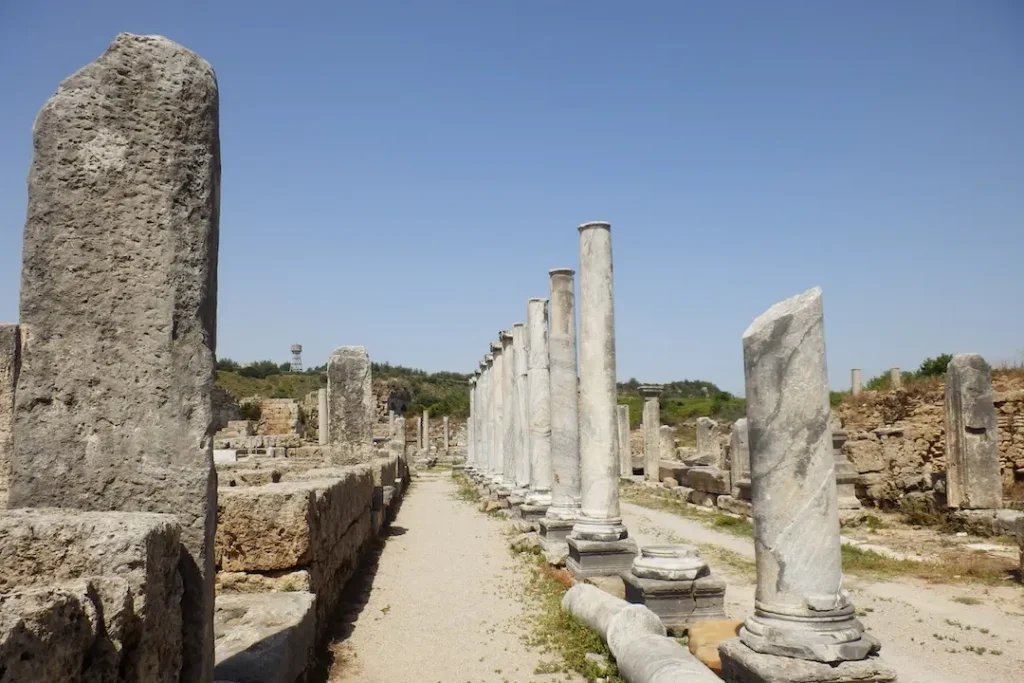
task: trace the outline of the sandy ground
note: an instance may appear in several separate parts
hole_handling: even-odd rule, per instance
[[[1024,678],[1024,608],[1024,589],[1011,586],[990,587],[964,584],[929,584],[919,581],[869,581],[847,576],[845,583],[856,606],[865,612],[861,618],[867,629],[882,641],[882,655],[896,671],[901,683],[961,683],[968,680],[989,683],[1020,683]],[[677,515],[623,502],[623,514],[631,534],[641,545],[668,541],[707,544],[722,547],[752,560],[754,553],[752,540],[719,532]],[[743,618],[751,612],[755,586],[746,573],[719,566],[712,560],[712,570],[727,580],[726,611],[730,617]],[[956,598],[979,599],[981,604],[961,604]]]
[[[507,524],[478,512],[472,504],[453,498],[456,488],[448,472],[419,476],[403,503],[382,552],[361,610],[357,604],[342,630],[351,632],[331,645],[336,657],[329,674],[330,683],[463,683],[583,680],[575,677],[533,674],[537,665],[551,659],[523,643],[527,635],[522,598],[527,577],[524,569],[510,554],[504,530]]]

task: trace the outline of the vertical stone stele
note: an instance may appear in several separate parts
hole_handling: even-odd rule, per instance
[[[533,521],[544,515],[551,502],[551,488],[553,473],[551,450],[551,424],[550,379],[548,349],[548,300],[544,298],[533,298],[528,301],[527,323],[528,373],[527,377],[529,410],[530,493],[522,512],[524,518]]]
[[[10,507],[58,507],[82,510],[171,513],[180,521],[183,630],[182,681],[213,680],[214,535],[216,522],[216,480],[212,458],[220,183],[219,98],[214,69],[197,54],[161,36],[119,35],[100,57],[63,81],[38,114],[33,129],[34,154],[28,178],[28,208],[24,234],[21,291],[22,366],[15,398]]]
[[[328,431],[330,444],[329,457],[336,464],[357,464],[369,461],[373,457],[372,440],[373,408],[371,365],[367,350],[361,346],[342,346],[331,353],[327,365],[329,416]]]
[[[998,448],[998,422],[993,400],[990,367],[979,354],[956,354],[947,366],[945,389],[945,406],[947,481],[948,507],[958,509],[999,509],[1002,504],[1002,489]]]
[[[549,271],[549,298],[551,323],[548,342],[550,389],[551,454],[553,474],[551,503],[544,517],[538,523],[541,540],[546,550],[564,549],[566,540],[579,513],[580,501],[580,474],[577,351],[574,281],[575,270],[568,268],[556,268]]]
[[[577,577],[617,574],[630,569],[637,550],[636,542],[630,538],[621,517],[618,490],[619,466],[616,409],[617,399],[611,225],[605,222],[592,222],[580,225],[580,380],[579,384],[580,428],[580,471],[581,503],[580,514],[568,539],[569,553],[567,568]]]
[[[617,407],[617,422],[620,472],[620,476],[625,478],[632,477],[633,472],[630,442],[629,406],[625,404],[619,404]]]
[[[733,423],[730,433],[730,461],[731,483],[731,494],[733,498],[749,500],[750,482],[750,454],[749,449],[747,420],[744,416]]]
[[[0,509],[6,508],[13,451],[12,433],[14,417],[14,404],[15,390],[20,370],[21,355],[20,344],[20,334],[18,326],[13,324],[0,324]]]
[[[328,393],[327,389],[318,389],[318,445],[325,446],[329,444],[329,416]]]
[[[656,483],[660,481],[660,399],[663,389],[661,385],[642,385],[638,388],[640,394],[644,399],[642,418],[642,429],[644,440],[644,474],[647,481]]]
[[[839,524],[831,434],[821,290],[817,287],[773,306],[753,322],[743,336],[757,578],[754,613],[741,628],[739,641],[727,641],[720,649],[726,681],[800,680],[804,678],[779,678],[779,669],[798,671],[820,667],[832,677],[805,680],[876,681],[893,680],[873,656],[879,649],[878,641],[866,634],[842,585]]]

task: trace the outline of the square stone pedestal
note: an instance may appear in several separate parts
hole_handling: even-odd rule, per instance
[[[537,523],[546,513],[549,507],[545,505],[532,505],[525,502],[519,509],[519,514],[522,519],[532,523]]]
[[[567,539],[569,555],[566,561],[566,566],[575,578],[616,575],[630,571],[634,559],[639,551],[635,539],[629,538],[612,541],[596,541],[574,538],[570,535]]]
[[[551,544],[565,543],[574,525],[574,520],[563,520],[544,517],[538,520],[538,526],[541,542],[547,547]]]
[[[725,581],[715,577],[706,576],[691,580],[661,580],[638,577],[631,572],[622,574],[622,579],[625,585],[625,598],[629,603],[642,604],[657,614],[670,634],[681,635],[692,624],[698,621],[712,619],[717,620],[726,619],[724,608]]]
[[[895,671],[886,666],[881,658],[873,656],[863,660],[842,662],[835,665],[786,657],[757,653],[736,638],[725,641],[719,648],[722,664],[722,676],[727,683],[890,683],[897,680]]]

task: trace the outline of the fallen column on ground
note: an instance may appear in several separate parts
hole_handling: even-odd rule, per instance
[[[580,513],[567,540],[569,551],[567,566],[575,577],[610,575],[629,569],[637,552],[636,542],[629,537],[620,512],[618,488],[618,458],[616,412],[616,375],[611,226],[603,221],[580,225],[580,386],[579,395],[580,417],[580,479],[581,501]]]
[[[574,271],[568,267],[549,270],[550,282],[549,300],[551,323],[549,337],[549,355],[552,480],[552,500],[547,512],[538,522],[541,541],[550,561],[568,554],[566,540],[579,513],[580,501],[580,473],[578,392],[574,284]]]
[[[562,609],[570,613],[600,635],[615,658],[620,676],[630,683],[720,683],[720,679],[676,640],[666,636],[666,629],[657,615],[646,607],[629,603],[586,583],[578,583],[566,592],[562,601]]]
[[[551,503],[551,489],[553,473],[551,450],[551,413],[548,333],[548,300],[541,298],[529,299],[527,316],[528,348],[529,447],[530,461],[530,491],[526,501],[520,509],[521,516],[528,521],[536,521],[545,514]]]
[[[854,681],[885,681],[893,678],[877,657],[878,641],[866,634],[842,585],[839,523],[831,436],[821,292],[816,288],[773,306],[752,323],[743,336],[757,575],[755,610],[740,630],[740,638],[727,641],[720,647],[725,681],[740,682],[784,680],[788,672],[818,671],[824,677],[805,680]]]
[[[22,364],[15,399],[9,506],[13,508],[69,508],[77,511],[46,511],[64,517],[69,545],[79,539],[73,525],[83,511],[167,513],[180,525],[181,622],[168,621],[165,641],[147,643],[162,650],[133,655],[168,664],[138,671],[126,660],[124,676],[153,680],[211,681],[213,673],[213,547],[216,501],[212,451],[220,167],[217,84],[212,67],[199,56],[163,37],[120,34],[100,57],[65,80],[39,113],[33,128],[33,158],[28,180],[29,202],[24,234],[21,297]],[[112,638],[136,639],[130,619],[120,622],[122,607],[110,605],[93,625]],[[41,668],[24,681],[72,680],[81,672],[57,671],[57,663],[36,660]],[[156,586],[115,588],[124,601],[148,604],[150,587],[156,603],[165,598]],[[31,541],[20,551],[31,554]]]

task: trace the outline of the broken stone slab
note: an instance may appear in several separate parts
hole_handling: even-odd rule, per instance
[[[672,461],[662,460],[660,463],[660,479],[664,480],[670,477],[680,483],[685,482],[687,473],[691,467],[679,461]]]
[[[121,651],[121,655],[102,649],[104,658],[121,657],[110,666],[130,671],[141,680],[170,683],[178,680],[183,658],[182,580],[178,570],[181,553],[178,519],[166,514],[79,511],[55,509],[21,509],[0,511],[0,595],[40,587],[65,586],[88,578],[88,597],[101,616],[93,620],[99,634],[106,632]],[[53,628],[78,628],[69,622],[63,626],[58,621]],[[83,592],[85,584],[75,584],[75,591]]]
[[[286,593],[240,594],[222,594],[217,597],[214,625],[216,636],[216,661],[215,678],[219,681],[231,681],[239,683],[292,683],[303,678],[316,641],[315,595],[303,592]]]
[[[359,346],[345,346],[337,349],[332,353],[328,361],[329,439],[334,449],[330,449],[332,461],[343,464],[364,462],[372,457],[372,432],[374,409],[370,360],[366,348]]]
[[[731,496],[723,495],[718,497],[717,502],[717,506],[723,510],[738,515],[746,517],[751,517],[752,509],[751,503],[745,500],[740,500]]]
[[[994,405],[991,381],[991,369],[979,354],[956,354],[947,367],[945,389],[945,441],[947,468],[947,499],[950,508],[969,509],[996,509],[1002,506],[1002,491],[998,445],[998,421]]]
[[[717,502],[722,494],[713,493],[692,489],[687,489],[689,492],[686,497],[687,502],[703,507],[713,508],[717,506]]]
[[[234,592],[239,593],[292,592],[313,592],[309,571],[305,569],[297,569],[262,573],[240,572],[217,572],[216,583],[218,593]]]
[[[828,663],[757,653],[736,638],[727,640],[718,647],[721,658],[723,679],[728,683],[891,683],[897,680],[895,671],[890,668],[876,655],[859,660]]]
[[[1015,536],[1020,524],[1024,522],[1024,511],[1008,509],[998,510],[959,510],[951,511],[949,515],[950,524],[956,529],[963,530],[975,535],[988,537],[1004,535]]]
[[[720,494],[730,494],[731,485],[729,472],[713,466],[698,466],[690,468],[686,474],[686,483],[690,488],[707,493]]]

